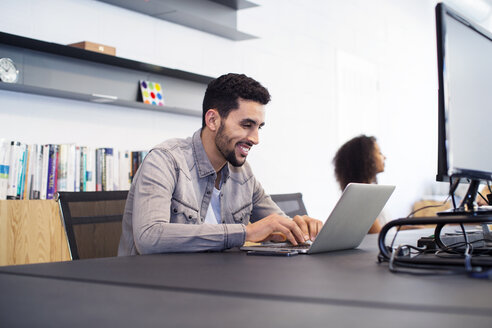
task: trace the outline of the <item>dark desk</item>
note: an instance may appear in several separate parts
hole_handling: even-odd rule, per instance
[[[358,250],[312,255],[301,255],[294,257],[258,257],[236,252],[189,254],[170,254],[101,259],[7,267],[0,267],[0,326],[4,322],[12,326],[41,326],[60,326],[77,322],[72,318],[83,318],[82,325],[107,323],[113,326],[150,326],[154,325],[215,327],[246,326],[304,326],[310,324],[342,326],[387,326],[408,327],[420,324],[447,327],[461,327],[488,326],[492,317],[492,287],[488,281],[475,280],[462,276],[438,276],[422,277],[391,274],[385,265],[378,265],[376,259],[377,251],[376,236],[368,236]]]

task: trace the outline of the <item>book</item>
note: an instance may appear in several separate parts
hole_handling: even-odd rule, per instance
[[[53,199],[55,194],[57,190],[56,188],[57,184],[57,171],[58,167],[57,163],[58,151],[58,145],[52,143],[49,147],[49,154],[48,173],[46,199]]]
[[[41,191],[41,183],[43,163],[43,145],[35,145],[36,157],[35,171],[33,171],[32,180],[32,185],[30,199],[40,199]]]
[[[131,175],[132,181],[138,169],[139,163],[138,156],[139,152],[137,151],[132,151],[131,154],[132,165],[131,168]]]
[[[27,145],[23,143],[21,143],[20,148],[19,165],[19,169],[17,177],[17,186],[16,199],[23,199],[23,193],[25,185],[26,171],[26,165],[28,153],[27,150]]]
[[[19,141],[8,141],[0,138],[0,199],[53,199],[58,191],[98,191],[129,190],[133,176],[146,155],[147,151],[124,151],[111,147],[98,148],[73,144],[25,144]]]
[[[120,177],[119,166],[120,168],[119,162],[120,158],[119,153],[120,153],[119,149],[113,148],[113,190],[120,190]]]
[[[130,151],[120,151],[119,154],[119,186],[120,190],[128,190],[130,189],[131,181],[131,158]]]
[[[59,157],[59,145],[55,144],[54,146],[55,152],[54,157],[55,163],[54,168],[55,166],[54,175],[54,182],[55,180],[54,186],[53,199],[58,191],[57,183],[58,179],[58,175]]]
[[[31,195],[33,179],[34,174],[36,170],[36,161],[37,157],[36,150],[36,145],[32,144],[26,146],[26,154],[25,173],[24,184],[21,199],[31,199]]]
[[[43,159],[40,179],[41,183],[40,191],[40,195],[39,199],[46,199],[48,182],[48,173],[49,159],[50,145],[46,144],[42,146],[43,152]]]
[[[58,147],[58,154],[57,175],[56,184],[58,192],[59,191],[68,191],[67,183],[68,163],[68,144],[60,144]]]
[[[76,157],[76,152],[75,145],[73,144],[68,144],[67,147],[67,162],[66,183],[66,189],[65,191],[73,192],[75,191],[76,177],[75,179]]]
[[[81,148],[80,146],[76,146],[74,147],[75,151],[75,157],[74,162],[75,160],[75,166],[74,170],[75,174],[74,179],[74,191],[79,192],[81,191],[81,187],[80,189],[81,183]]]
[[[96,167],[95,148],[91,147],[87,147],[86,158],[86,190],[84,191],[96,191]]]
[[[141,151],[140,158],[141,159],[140,164],[142,164],[143,160],[144,160],[148,153],[148,151]]]
[[[80,174],[79,172],[80,177],[80,181],[79,188],[80,191],[87,191],[87,182],[86,177],[87,177],[86,173],[87,153],[87,147],[85,146],[81,146],[80,149],[80,162],[79,166]]]
[[[0,139],[0,200],[4,200],[7,199],[8,180],[9,176],[10,154],[10,143],[4,139]]]
[[[113,149],[114,148],[104,148],[104,153],[103,176],[103,190],[106,191],[113,191],[114,189],[114,178],[113,176],[114,170]]]
[[[96,184],[96,191],[103,191],[103,183],[105,186],[105,181],[103,181],[103,179],[105,180],[105,166],[104,155],[105,149],[103,148],[98,148],[96,149],[95,158],[95,162]]]

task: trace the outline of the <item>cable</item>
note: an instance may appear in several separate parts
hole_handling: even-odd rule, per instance
[[[492,279],[492,269],[489,270],[481,272],[473,272],[468,275],[473,278],[484,279]]]
[[[488,201],[489,200],[485,198],[480,191],[478,191],[478,195],[487,203],[485,204],[489,204]]]
[[[492,279],[492,269],[484,272],[482,266],[488,267],[492,266],[492,262],[484,258],[475,263],[472,260],[479,257],[492,255],[492,248],[476,248],[473,246],[480,242],[486,242],[483,238],[476,240],[470,241],[464,226],[465,223],[453,218],[445,220],[441,223],[436,221],[437,226],[434,232],[434,240],[437,247],[437,251],[433,246],[422,248],[411,245],[402,244],[395,248],[396,239],[403,226],[410,225],[419,225],[419,219],[412,219],[416,212],[429,208],[443,207],[452,198],[454,208],[456,209],[455,192],[460,182],[460,178],[450,177],[449,193],[445,200],[441,204],[424,206],[413,211],[404,219],[400,219],[393,224],[383,228],[383,235],[379,237],[379,242],[380,252],[378,256],[378,262],[388,262],[388,268],[391,273],[403,273],[422,276],[425,275],[446,275],[467,274],[472,278]],[[450,245],[446,245],[441,242],[439,237],[443,227],[449,224],[459,224],[463,236],[463,240]],[[384,241],[387,232],[393,228],[397,228],[389,246]],[[422,223],[433,222],[431,218],[422,218]],[[492,187],[487,180],[488,187],[492,194]],[[482,222],[482,220],[477,220],[477,222]]]
[[[472,272],[471,257],[470,247],[472,252],[473,250],[473,246],[469,243],[467,234],[466,233],[464,226],[461,222],[460,224],[460,228],[461,227],[465,242],[465,254],[464,252],[465,260],[465,270],[468,272]]]
[[[476,243],[482,240],[470,241],[468,237],[463,223],[459,223],[464,240],[464,242],[459,242],[449,245],[443,245],[437,250],[430,250],[426,248],[421,248],[411,245],[400,245],[394,250],[394,244],[397,236],[402,226],[396,226],[397,229],[389,247],[391,254],[389,260],[383,258],[379,261],[388,261],[388,268],[391,273],[404,273],[414,275],[444,275],[467,274],[471,275],[476,274],[476,276],[482,278],[492,276],[492,270],[486,274],[481,273],[482,267],[473,267],[472,262],[472,255],[474,251],[473,243]],[[410,263],[402,259],[410,260],[413,258],[427,254],[432,254],[437,257],[453,259],[451,258],[463,259],[463,267],[454,267],[450,264],[444,265],[435,265],[427,263]],[[399,256],[404,256],[400,261]]]
[[[391,255],[388,266],[391,273],[402,273],[421,276],[436,275],[451,275],[462,274],[467,273],[466,269],[458,268],[451,268],[443,266],[424,264],[398,262],[396,254],[400,253],[403,247],[409,247],[421,251],[425,251],[414,246],[408,245],[400,245]],[[401,269],[400,267],[403,267],[407,269]]]
[[[406,218],[410,218],[411,217],[416,213],[427,208],[441,207],[445,205],[447,205],[446,204],[450,197],[450,195],[448,195],[444,201],[443,202],[443,203],[435,205],[428,205],[417,209],[411,212]]]

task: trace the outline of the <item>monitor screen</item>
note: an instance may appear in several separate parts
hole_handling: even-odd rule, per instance
[[[492,180],[492,153],[488,142],[489,130],[492,126],[492,35],[470,20],[440,2],[436,8],[437,45],[438,55],[439,89],[439,129],[438,166],[437,181],[443,181],[448,180],[450,176],[467,178],[479,180]]]

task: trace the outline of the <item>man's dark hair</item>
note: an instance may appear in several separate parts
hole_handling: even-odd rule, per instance
[[[340,147],[335,156],[333,162],[335,169],[335,176],[340,186],[341,190],[344,190],[347,185],[352,182],[361,183],[370,183],[375,182],[377,171],[374,152],[375,150],[376,138],[372,136],[360,135],[348,141]]]
[[[203,101],[202,128],[205,127],[205,114],[210,109],[217,109],[217,110],[221,118],[227,118],[230,111],[239,108],[238,100],[239,98],[247,100],[251,100],[259,103],[265,105],[270,101],[270,95],[267,89],[255,80],[243,74],[230,73],[221,76],[209,83]]]

